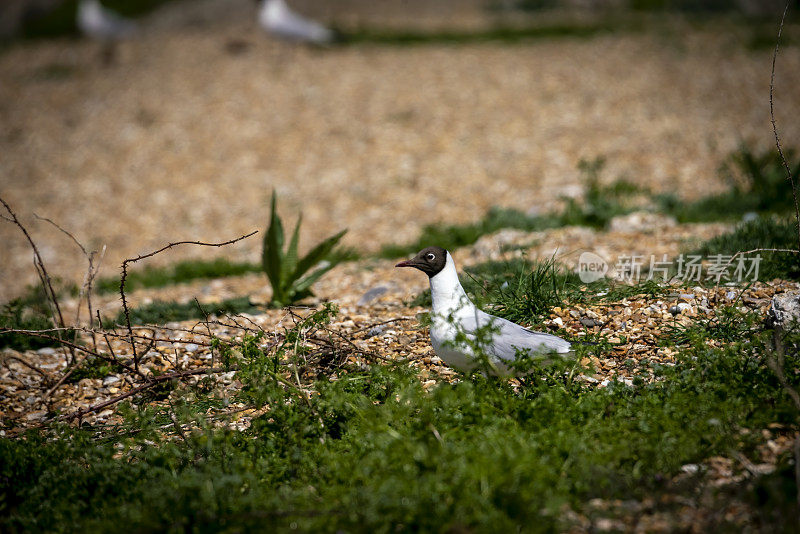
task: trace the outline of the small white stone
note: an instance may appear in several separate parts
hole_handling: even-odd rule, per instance
[[[189,343],[185,345],[185,350],[189,352],[195,352],[199,349],[199,345],[198,345],[194,343]]]
[[[115,384],[120,381],[120,378],[116,376],[111,375],[104,378],[102,384],[105,387]]]
[[[681,465],[681,470],[685,473],[689,474],[693,474],[697,472],[699,470],[699,466],[696,464],[686,464],[682,466]]]

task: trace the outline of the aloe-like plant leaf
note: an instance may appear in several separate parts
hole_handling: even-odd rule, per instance
[[[299,260],[297,266],[290,279],[297,280],[312,267],[327,257],[342,237],[346,234],[347,230],[344,230],[326,239],[320,243]]]
[[[262,256],[262,266],[271,284],[273,291],[273,298],[282,300],[283,294],[281,280],[281,275],[283,259],[283,255],[284,233],[281,220],[276,211],[276,195],[273,190],[271,205],[271,212],[270,223],[264,238]]]
[[[293,285],[294,292],[301,293],[308,292],[310,295],[310,288],[316,281],[333,268],[336,264],[332,263],[319,268]]]
[[[299,233],[302,220],[302,212],[299,216],[290,241],[288,248],[284,257],[282,272],[283,277],[282,284],[290,284],[295,280],[290,280],[289,277],[293,276],[298,262],[298,255]]]

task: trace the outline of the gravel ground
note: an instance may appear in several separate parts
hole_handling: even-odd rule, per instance
[[[371,252],[384,243],[411,240],[425,223],[472,221],[493,205],[546,210],[562,196],[580,194],[579,159],[606,156],[605,180],[625,176],[637,183],[694,197],[722,187],[715,169],[743,139],[765,149],[771,142],[768,108],[770,51],[748,52],[737,32],[603,35],[589,40],[568,39],[505,44],[346,47],[321,50],[292,47],[267,39],[248,18],[247,3],[235,1],[227,11],[220,2],[204,2],[196,19],[162,17],[137,40],[122,44],[115,66],[101,67],[95,44],[75,39],[19,44],[0,53],[0,193],[28,224],[53,274],[79,282],[86,268],[74,244],[32,214],[52,218],[89,247],[108,246],[104,274],[113,272],[122,260],[181,239],[226,240],[264,226],[271,189],[281,195],[280,210],[291,222],[300,209],[304,212],[303,241],[306,245],[347,226],[346,244]],[[18,294],[35,279],[27,246],[16,227],[0,224],[0,302]],[[800,83],[800,49],[789,46],[778,59],[776,107],[786,146],[796,145],[800,123],[788,120],[800,109],[800,92],[787,89]],[[154,259],[153,264],[221,253],[215,250],[186,247]],[[224,252],[232,258],[255,259],[261,246],[257,236]],[[338,15],[346,24],[380,23],[374,10],[361,17]],[[400,11],[386,14],[386,26],[398,26],[404,20]],[[458,24],[473,26],[477,12],[468,10]]]

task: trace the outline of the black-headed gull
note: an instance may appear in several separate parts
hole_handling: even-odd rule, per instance
[[[135,23],[102,6],[98,0],[81,0],[78,7],[76,19],[77,25],[83,34],[94,39],[105,42],[111,42],[127,38],[134,34],[137,28]]]
[[[455,264],[449,252],[440,247],[427,247],[410,260],[398,263],[395,267],[412,267],[420,270],[429,276],[432,301],[432,322],[430,330],[431,342],[436,354],[449,366],[463,370],[471,370],[480,364],[475,353],[476,340],[487,357],[493,374],[508,374],[512,372],[508,364],[517,358],[518,353],[525,352],[532,356],[544,356],[555,353],[561,355],[572,354],[571,344],[565,340],[550,334],[532,331],[507,320],[486,313],[473,304],[460,284]],[[476,334],[482,328],[486,335],[491,337],[487,340]],[[472,342],[465,342],[464,337]]]
[[[288,40],[318,44],[327,44],[333,40],[334,35],[331,30],[314,21],[307,19],[292,11],[283,0],[263,0],[258,19],[261,26],[270,33],[280,38]]]

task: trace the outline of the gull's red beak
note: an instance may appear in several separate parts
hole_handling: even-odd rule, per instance
[[[408,260],[400,262],[399,263],[394,266],[396,267],[414,267],[415,265],[412,260]]]

